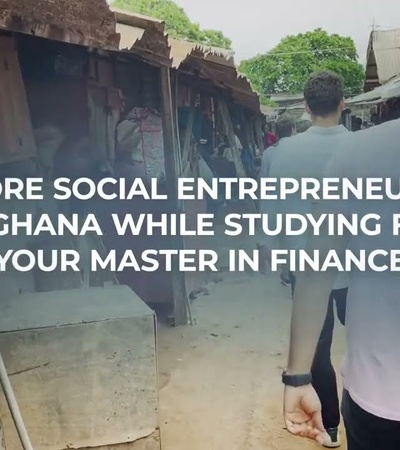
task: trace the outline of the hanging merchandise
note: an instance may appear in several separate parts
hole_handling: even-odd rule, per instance
[[[128,120],[124,120],[118,124],[117,129],[118,154],[124,153],[125,154],[131,154],[133,161],[144,162],[143,153],[141,146],[141,142],[142,140],[140,126],[139,124],[132,120],[126,119]]]
[[[147,174],[146,173],[142,145],[142,139],[140,125],[134,120],[126,118],[118,124],[116,132],[117,143],[116,147],[115,166],[116,174],[120,177],[129,179],[140,178],[146,178]]]
[[[163,137],[161,116],[157,112],[157,111],[146,108],[135,108],[127,115],[127,120],[128,120],[138,125],[141,137],[141,142],[139,145],[146,169],[147,177],[161,179],[165,176]]]
[[[64,141],[65,137],[61,130],[56,126],[50,123],[46,123],[40,127],[35,129],[34,132],[39,162],[47,177],[52,177],[53,173],[55,156],[61,145]]]

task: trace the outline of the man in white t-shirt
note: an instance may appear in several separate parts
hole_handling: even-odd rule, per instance
[[[342,411],[346,427],[348,450],[400,450],[400,277],[399,272],[377,272],[368,270],[350,272],[346,317],[347,350],[342,371],[344,386]],[[325,317],[328,296],[334,273],[308,271],[298,277],[294,301],[288,368],[283,377],[284,383],[288,376],[292,383],[286,383],[284,398],[285,421],[289,432],[321,441],[323,426],[321,419],[321,404],[311,383],[311,369],[314,353]],[[325,172],[325,177],[351,179],[380,178],[391,179],[393,183],[392,193],[399,193],[400,155],[400,119],[382,125],[350,134],[344,138],[341,149],[335,153]],[[347,248],[355,253],[364,250],[368,253],[379,248],[388,252],[399,247],[398,238],[393,237],[393,216],[400,211],[397,200],[361,200],[349,199],[344,201],[321,201],[315,204],[313,212],[315,216],[325,213],[357,214],[361,216],[371,213],[380,215],[381,233],[376,236],[329,236],[326,230],[308,239],[307,250],[319,249],[322,258],[331,249],[341,254]],[[388,261],[377,261],[379,266]]]
[[[304,93],[307,109],[312,121],[312,126],[305,132],[282,141],[272,161],[269,177],[276,178],[293,178],[299,181],[303,178],[321,179],[325,169],[332,156],[340,147],[341,139],[350,133],[343,125],[339,125],[342,111],[344,107],[343,81],[337,74],[330,72],[322,72],[311,75],[305,86]],[[325,323],[321,333],[312,368],[313,385],[322,403],[322,414],[325,431],[322,443],[325,447],[331,448],[340,447],[339,429],[340,415],[339,398],[338,394],[336,376],[331,360],[331,349],[335,319],[334,312],[335,304],[340,321],[344,324],[347,290],[347,277],[339,276],[331,286],[331,290],[324,302],[329,301],[325,309],[326,317]],[[311,212],[313,203],[309,200],[302,200],[300,195],[293,195],[285,200],[271,202],[269,209],[270,216],[275,217],[279,214],[306,214]],[[305,236],[282,236],[280,243],[274,244],[274,248],[282,248],[286,250],[297,250],[304,249],[306,241]],[[292,296],[295,290],[296,274],[291,272]]]

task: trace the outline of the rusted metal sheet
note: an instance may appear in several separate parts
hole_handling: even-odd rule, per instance
[[[111,7],[111,10],[114,14],[118,23],[122,23],[132,27],[142,28],[148,30],[156,30],[164,33],[165,29],[165,25],[163,21],[155,18],[150,17],[133,12],[113,7]]]
[[[32,35],[64,42],[100,48],[118,49],[119,41],[119,36],[116,32],[116,20],[108,5],[106,0],[14,0],[0,0],[0,29]]]
[[[365,90],[369,90],[380,85],[385,83],[400,74],[400,29],[395,29],[391,30],[375,30],[371,32],[367,53],[367,64],[366,73]]]
[[[260,115],[260,102],[258,94],[252,88],[250,83],[247,78],[240,75],[235,67],[228,67],[214,63],[209,61],[191,57],[192,58],[187,60],[180,66],[180,70],[184,73],[196,73],[199,78],[208,81],[208,83],[214,86],[222,93],[223,90],[228,91],[234,103],[241,105],[255,113]]]
[[[117,23],[116,30],[121,36],[120,40],[120,44],[119,46],[121,50],[130,50],[143,36],[145,32],[144,28],[133,27],[123,24]]]
[[[207,47],[199,44],[193,43],[187,41],[179,40],[168,37],[168,42],[170,46],[170,53],[172,61],[172,67],[177,69],[184,61],[184,60],[190,56],[194,56],[206,59],[219,64],[234,67],[233,52],[227,50],[214,47]]]
[[[152,62],[157,64],[170,66],[170,53],[167,36],[166,36],[164,23],[157,19],[147,17],[139,14],[112,8],[117,23],[115,28],[120,35],[120,42],[119,49],[123,51],[129,51],[144,59],[148,62]]]
[[[231,91],[231,95],[234,102],[242,105],[256,113],[260,113],[260,103],[258,94],[252,88],[250,83],[246,77],[240,74],[236,68],[232,52],[222,49],[210,47],[206,47],[188,42],[169,38],[168,39],[171,49],[172,67],[183,73],[189,74],[195,74],[202,79],[209,80],[210,84],[218,88],[227,89]]]

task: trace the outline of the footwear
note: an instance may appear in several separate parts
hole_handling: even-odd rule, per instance
[[[327,428],[325,432],[322,443],[322,447],[323,446],[327,448],[336,448],[340,447],[340,437],[338,428]]]

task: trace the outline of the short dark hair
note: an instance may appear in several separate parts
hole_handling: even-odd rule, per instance
[[[294,127],[295,129],[295,124],[294,120],[290,117],[286,116],[281,116],[276,122],[276,131],[279,138],[280,139],[286,137],[290,137],[293,133]]]
[[[304,98],[312,114],[317,116],[326,117],[337,111],[340,103],[344,99],[343,80],[341,76],[331,71],[325,71],[323,72],[315,73],[310,76],[306,84],[304,91]]]

